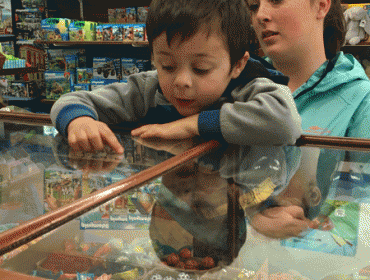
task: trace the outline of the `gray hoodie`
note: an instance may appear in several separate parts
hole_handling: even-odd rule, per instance
[[[245,68],[239,77],[231,81],[224,93],[219,100],[200,113],[198,124],[199,134],[206,139],[214,139],[240,145],[293,145],[301,134],[301,119],[298,113],[290,89],[286,86],[288,79],[277,71],[265,68],[259,61],[250,58]],[[127,83],[116,83],[90,91],[82,91],[69,93],[60,97],[52,107],[51,116],[53,123],[60,133],[66,136],[69,123],[75,118],[83,116],[89,116],[110,125],[118,125],[130,122],[151,123],[166,123],[183,118],[164,96],[161,91],[156,70],[130,75]]]

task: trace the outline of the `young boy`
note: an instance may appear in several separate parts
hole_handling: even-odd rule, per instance
[[[170,139],[182,139],[199,135],[206,139],[215,139],[241,145],[279,145],[294,144],[301,133],[300,121],[291,92],[286,85],[289,79],[276,71],[265,68],[260,61],[251,58],[248,52],[251,28],[248,11],[244,0],[172,0],[153,0],[150,6],[146,27],[153,60],[157,70],[139,73],[130,76],[127,84],[117,83],[89,92],[82,91],[63,95],[54,105],[51,111],[51,117],[54,124],[61,134],[67,136],[71,148],[90,152],[103,149],[104,145],[108,145],[119,154],[124,150],[108,126],[124,122],[135,122],[150,123],[132,131],[132,135],[144,138],[155,137]]]

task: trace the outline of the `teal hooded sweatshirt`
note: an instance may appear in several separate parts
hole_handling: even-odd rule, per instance
[[[350,54],[346,54],[339,52],[334,59],[325,62],[309,79],[306,83],[296,90],[293,94],[298,110],[302,118],[302,128],[304,134],[349,137],[370,138],[370,81],[360,63]]]

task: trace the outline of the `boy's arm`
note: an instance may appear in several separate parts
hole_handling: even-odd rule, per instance
[[[259,78],[254,80],[244,87],[234,92],[235,103],[227,103],[222,106],[221,110],[204,111],[198,114],[165,124],[151,125],[144,126],[131,132],[135,136],[139,136],[145,138],[155,137],[167,139],[181,139],[199,135],[208,140],[212,139],[240,145],[294,145],[296,140],[301,136],[301,119],[297,111],[295,103],[291,93],[288,87],[283,85],[277,84],[266,78]]]
[[[199,114],[190,116],[171,122],[164,124],[155,124],[145,125],[141,127],[136,129],[131,132],[132,136],[138,136],[142,138],[151,138],[174,139],[185,139],[193,137],[199,135],[198,126],[198,122]]]
[[[151,105],[153,107],[156,92],[158,85],[158,79],[155,71],[151,71],[129,76],[128,84],[120,83],[116,83],[103,87],[97,89],[93,91],[79,91],[66,94],[56,101],[51,110],[51,118],[54,125],[62,135],[66,136],[69,123],[76,118],[83,116],[87,116],[108,124],[114,124],[126,121],[137,121],[145,115]]]
[[[291,92],[287,86],[275,83],[266,78],[256,78],[245,86],[232,92],[234,103],[227,103],[223,105],[220,111],[207,111],[200,113],[199,120],[199,132],[201,136],[217,139],[221,135],[229,143],[244,145],[294,145],[296,141],[300,136],[302,132],[301,125],[301,119],[299,115],[293,98]]]

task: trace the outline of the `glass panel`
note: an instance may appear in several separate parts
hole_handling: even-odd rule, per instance
[[[156,179],[128,191],[100,206],[16,250],[2,256],[2,268],[26,274],[52,279],[149,279],[313,279],[369,279],[368,261],[370,256],[369,240],[369,181],[370,167],[368,159],[370,152],[309,147],[240,147],[229,145],[185,163]],[[151,143],[151,158],[160,158],[164,151],[175,153],[175,148]]]
[[[109,148],[99,154],[77,153],[70,151],[66,142],[52,126],[31,125],[6,122],[0,122],[0,233],[12,228],[21,225],[30,220],[69,204],[98,190],[113,184],[149,168],[173,156],[169,153],[153,154],[150,148],[142,145],[127,133],[117,133],[117,137],[125,149],[124,155],[114,155]]]

